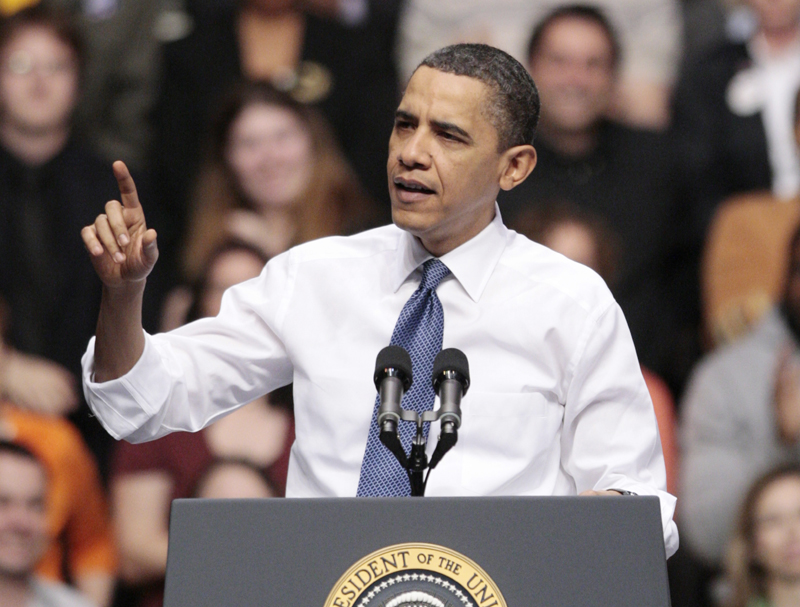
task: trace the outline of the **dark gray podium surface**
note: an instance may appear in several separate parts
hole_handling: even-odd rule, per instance
[[[495,582],[509,607],[669,607],[670,603],[658,500],[654,497],[509,497],[503,498],[274,499],[268,500],[176,500],[172,506],[165,600],[165,607],[322,607],[338,580],[356,563],[376,550],[406,542],[423,542],[446,547],[474,561]],[[481,607],[490,607],[492,601],[477,601]]]

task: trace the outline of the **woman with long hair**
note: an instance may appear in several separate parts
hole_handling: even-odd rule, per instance
[[[376,207],[366,196],[339,148],[326,122],[316,111],[264,82],[242,84],[231,93],[213,129],[210,153],[198,180],[183,261],[183,270],[187,280],[195,279],[207,262],[209,253],[226,240],[232,238],[252,244],[271,257],[294,245],[324,236],[350,233],[375,225]]]
[[[728,576],[733,588],[731,599],[727,605],[731,607],[795,607],[800,604],[800,465],[790,464],[774,469],[755,482],[746,496],[741,512],[737,535],[732,543],[728,561]]]

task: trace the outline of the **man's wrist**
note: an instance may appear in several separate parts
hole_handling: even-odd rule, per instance
[[[635,493],[627,490],[616,488],[609,488],[608,491],[613,491],[619,493],[620,495],[627,496],[634,496],[639,495]]]
[[[104,284],[102,288],[103,297],[110,302],[129,301],[143,295],[146,284],[146,278],[134,281],[124,281],[112,286]]]

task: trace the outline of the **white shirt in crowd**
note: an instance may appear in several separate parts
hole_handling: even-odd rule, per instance
[[[51,581],[36,577],[31,578],[30,587],[31,594],[27,607],[95,607],[93,603],[81,594],[72,588],[62,583]]]
[[[753,65],[738,72],[729,83],[726,93],[726,101],[732,112],[741,116],[750,116],[760,112],[763,124],[772,176],[772,193],[779,198],[789,200],[800,194],[800,157],[795,139],[795,101],[800,82],[800,38],[796,39],[793,44],[777,54],[770,52],[763,38],[757,35],[747,43],[748,51],[753,60]]]
[[[677,529],[672,519],[676,499],[665,491],[664,462],[653,408],[624,317],[603,281],[595,273],[505,228],[498,212],[493,222],[476,237],[440,258],[452,272],[436,289],[444,311],[444,347],[460,348],[469,360],[472,384],[462,403],[463,419],[458,442],[429,477],[427,496],[524,495],[574,495],[584,490],[617,488],[659,497],[667,554],[678,549]],[[420,283],[421,265],[431,256],[412,235],[391,225],[354,236],[328,238],[301,245],[270,261],[260,276],[226,292],[219,317],[200,320],[166,334],[147,336],[144,353],[132,370],[121,378],[100,384],[92,382],[94,340],[83,359],[85,393],[91,408],[112,435],[139,443],[178,430],[196,431],[239,406],[294,381],[296,436],[289,465],[287,496],[355,496],[376,396],[372,378],[377,353],[388,344],[401,309]],[[432,427],[429,451],[434,447],[439,428]],[[430,377],[414,377],[415,382],[431,382]]]
[[[800,193],[800,157],[795,139],[795,101],[800,81],[800,37],[792,45],[778,56],[771,56],[761,43],[761,39],[757,37],[749,45],[756,64],[755,69],[761,73],[761,84],[764,101],[762,115],[768,147],[768,151],[773,177],[772,191],[779,198],[789,199]]]

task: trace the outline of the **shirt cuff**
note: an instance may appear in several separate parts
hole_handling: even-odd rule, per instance
[[[100,383],[94,381],[94,359],[95,337],[91,339],[82,360],[82,374],[84,394],[89,407],[107,431],[117,440],[125,438],[133,433],[159,412],[163,403],[167,402],[170,391],[170,384],[165,373],[152,372],[163,368],[162,358],[151,337],[145,332],[145,346],[142,354],[132,369],[119,378]]]

